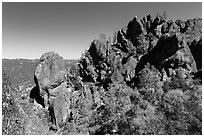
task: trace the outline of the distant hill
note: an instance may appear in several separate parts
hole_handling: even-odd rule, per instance
[[[2,66],[5,70],[5,72],[10,78],[11,83],[14,85],[19,85],[23,84],[30,85],[28,84],[34,85],[33,74],[38,62],[39,62],[39,59],[32,60],[28,59],[2,59]]]

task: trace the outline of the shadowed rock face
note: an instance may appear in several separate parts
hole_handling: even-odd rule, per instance
[[[32,89],[30,92],[30,103],[34,103],[34,98],[38,104],[42,105],[42,107],[45,107],[44,100],[44,98],[40,95],[40,91],[38,86],[36,86],[33,88]]]
[[[137,39],[137,37],[141,34],[142,34],[146,35],[147,33],[144,28],[143,25],[137,17],[138,16],[134,17],[132,21],[129,22],[127,31],[127,35],[130,40],[133,44],[134,45],[136,45]]]
[[[179,34],[177,34],[170,36],[166,34],[159,39],[159,40],[156,46],[147,54],[143,56],[142,57],[140,61],[136,67],[135,71],[136,75],[140,70],[144,68],[144,65],[148,64],[146,63],[148,62],[156,67],[161,67],[165,60],[174,55],[179,49],[184,48],[184,42],[181,35]]]
[[[193,56],[195,60],[197,67],[198,70],[202,69],[202,39],[196,40],[198,39],[194,39],[190,46],[190,49]]]
[[[104,42],[101,40],[94,40],[91,45],[89,51],[90,55],[93,57],[93,61],[96,63],[100,61],[103,61],[110,53],[110,45],[107,40],[107,43],[106,41]]]
[[[193,56],[191,53],[190,49],[186,43],[184,43],[184,48],[181,49],[177,51],[175,55],[174,55],[164,63],[167,64],[171,64],[171,66],[166,66],[164,65],[165,68],[172,68],[177,69],[175,68],[182,67],[184,69],[185,69],[190,73],[195,73],[197,70],[197,66]]]

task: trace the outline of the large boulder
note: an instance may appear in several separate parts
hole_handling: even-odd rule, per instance
[[[58,53],[53,52],[50,52],[43,54],[40,59],[40,61],[35,71],[35,75],[34,75],[36,80],[35,81],[36,85],[38,85],[40,89],[45,90],[54,87],[58,86],[61,83],[65,80],[66,69],[65,68],[65,64],[62,57],[57,54]]]
[[[65,81],[65,77],[66,73],[65,64],[62,57],[57,54],[58,53],[52,52],[47,52],[49,53],[45,53],[41,56],[40,61],[36,68],[34,76],[34,79],[37,86],[39,87],[40,95],[44,100],[44,104],[47,109],[49,106],[48,97],[49,93],[48,90],[56,87]]]
[[[61,123],[65,122],[65,121],[67,114],[67,109],[69,105],[69,101],[67,101],[68,97],[67,93],[68,91],[66,83],[67,72],[65,67],[65,63],[62,57],[57,54],[57,53],[53,52],[50,52],[43,54],[40,59],[40,61],[36,68],[34,76],[34,80],[36,84],[36,86],[31,90],[30,97],[32,103],[34,98],[35,99],[37,103],[41,104],[49,113],[51,118],[51,122],[53,123],[55,128],[60,126]]]

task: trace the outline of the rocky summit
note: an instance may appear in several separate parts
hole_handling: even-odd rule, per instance
[[[60,134],[65,135],[69,134],[110,135],[153,135],[173,135],[178,134],[189,135],[202,134],[202,41],[202,19],[198,18],[185,20],[167,21],[165,15],[157,15],[154,19],[150,14],[141,19],[136,16],[124,27],[116,32],[113,41],[102,34],[99,38],[92,41],[89,48],[75,64],[66,65],[61,56],[54,52],[49,52],[45,53],[41,56],[34,73],[34,80],[36,85],[30,90],[29,98],[30,104],[34,114],[37,112],[38,120],[43,121],[45,130],[39,129],[40,134]],[[37,134],[33,129],[31,134]],[[36,107],[37,103],[40,106]]]

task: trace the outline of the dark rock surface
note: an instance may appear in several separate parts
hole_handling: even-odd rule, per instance
[[[137,39],[137,37],[141,34],[146,35],[147,32],[145,30],[142,23],[140,21],[137,16],[135,17],[134,17],[132,21],[129,22],[127,28],[128,28],[127,31],[127,36],[131,41],[133,44],[134,45],[136,45]]]
[[[198,70],[202,69],[202,39],[197,40],[199,39],[194,39],[190,45],[190,49],[193,56],[195,60],[197,67]]]

